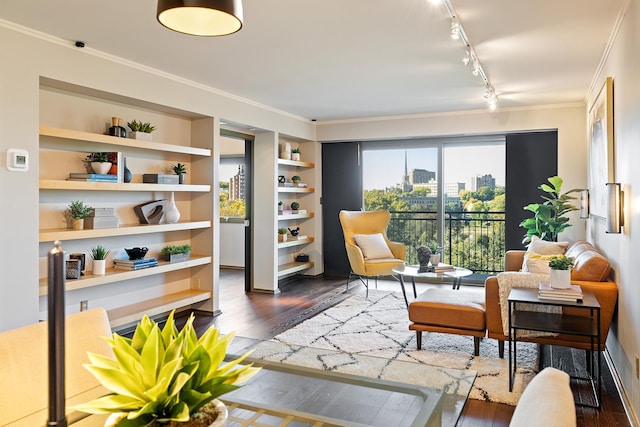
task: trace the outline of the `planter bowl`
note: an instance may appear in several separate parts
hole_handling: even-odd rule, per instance
[[[136,260],[144,258],[144,257],[148,251],[148,248],[144,247],[134,247],[132,248],[125,248],[125,250],[128,255],[130,260]]]
[[[164,256],[164,260],[168,262],[174,262],[185,261],[189,259],[190,257],[190,252],[186,252],[188,253],[170,254],[165,254]]]

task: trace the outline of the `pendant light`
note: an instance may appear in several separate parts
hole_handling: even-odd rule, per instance
[[[231,34],[241,30],[243,23],[243,13],[241,0],[158,0],[157,19],[164,26],[175,31],[187,34],[201,36],[219,36]]]

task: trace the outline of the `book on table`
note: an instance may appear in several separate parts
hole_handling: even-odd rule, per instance
[[[437,273],[441,273],[445,272],[452,271],[455,269],[454,266],[448,264],[442,263],[437,264],[439,265],[434,266],[434,271]]]
[[[545,299],[567,301],[571,301],[575,302],[583,299],[583,295],[581,287],[578,285],[571,285],[567,288],[560,289],[558,288],[554,288],[547,284],[541,283],[539,286],[538,295],[540,299]]]

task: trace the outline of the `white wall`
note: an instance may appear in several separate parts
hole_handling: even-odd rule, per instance
[[[625,208],[625,224],[622,234],[606,234],[604,220],[599,218],[592,218],[589,222],[588,233],[589,239],[608,256],[614,270],[616,282],[619,288],[617,314],[607,345],[621,380],[632,404],[636,419],[640,414],[640,381],[636,375],[636,359],[640,354],[640,311],[638,307],[640,300],[640,290],[636,268],[640,251],[640,174],[637,163],[640,158],[640,57],[637,52],[640,41],[640,0],[631,0],[618,32],[591,94],[589,104],[590,106],[607,77],[613,77],[614,85],[614,168],[615,182],[623,183]]]

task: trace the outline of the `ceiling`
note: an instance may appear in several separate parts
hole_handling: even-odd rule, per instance
[[[85,41],[87,49],[93,49],[130,60],[300,117],[321,121],[383,116],[485,109],[484,84],[461,60],[464,53],[462,42],[451,40],[449,16],[442,5],[434,6],[427,0],[244,0],[244,27],[236,34],[212,39],[175,33],[162,27],[155,19],[156,0],[2,0],[0,4],[0,18],[69,41],[71,46],[77,40]],[[626,0],[450,0],[499,98],[498,108],[584,102]]]

